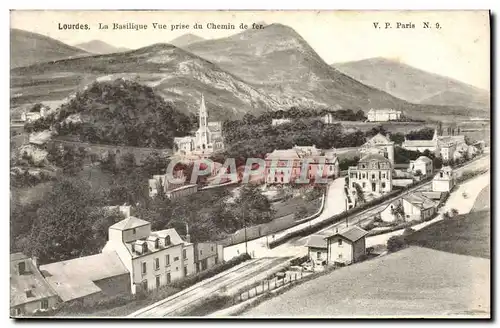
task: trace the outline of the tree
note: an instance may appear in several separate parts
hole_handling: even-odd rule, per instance
[[[443,219],[446,220],[450,219],[451,217],[449,213],[450,212],[447,212],[443,213]]]
[[[450,211],[452,217],[456,217],[459,213],[457,209],[456,208],[452,208]]]
[[[358,183],[354,183],[354,189],[355,187],[358,202],[362,204],[363,202],[364,204],[366,200],[365,199],[363,190],[359,184]]]
[[[130,152],[127,152],[121,156],[120,163],[121,169],[127,173],[129,173],[133,171],[136,167],[136,162],[134,154]]]
[[[109,214],[101,208],[104,204],[101,198],[91,188],[87,182],[81,180],[64,178],[55,182],[53,188],[37,211],[35,220],[28,235],[29,242],[25,243],[24,250],[27,254],[38,257],[41,263],[49,263],[97,253],[103,247],[106,240],[104,236],[109,225],[120,219],[114,214]]]
[[[390,140],[394,142],[396,144],[401,145],[405,140],[405,135],[402,133],[398,132],[390,135]]]
[[[387,242],[387,248],[388,252],[395,252],[407,246],[406,242],[405,237],[398,235],[397,235],[389,238]]]
[[[274,211],[271,204],[267,198],[263,195],[258,187],[247,184],[242,187],[238,198],[236,199],[233,214],[236,217],[241,221],[242,225],[254,225],[271,221],[273,217]]]

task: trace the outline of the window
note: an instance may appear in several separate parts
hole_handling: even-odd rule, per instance
[[[183,249],[183,259],[186,259],[187,257],[187,250],[185,249]]]
[[[363,189],[364,188],[366,187],[366,183],[364,181],[362,184]]]
[[[171,242],[170,236],[166,236],[165,239],[165,245],[168,246],[172,243]]]
[[[166,255],[165,258],[165,262],[166,266],[170,265],[170,255]]]
[[[372,174],[372,179],[375,179],[375,174]]]
[[[384,172],[382,175],[382,178],[384,178],[384,180],[386,176]]]
[[[18,263],[18,270],[20,275],[23,275],[26,271],[26,267],[25,262],[22,262]]]
[[[203,254],[201,249],[200,251],[200,255],[202,255]]]
[[[177,266],[176,269],[177,272],[179,270]]]
[[[159,239],[155,239],[155,248],[158,249],[159,247]]]
[[[321,259],[321,252],[317,252],[317,258],[318,260]]]
[[[167,284],[169,284],[171,281],[171,273],[169,272],[167,272],[166,277]]]
[[[339,259],[342,259],[342,253],[339,253],[338,256]]]
[[[174,262],[179,260],[179,257],[174,257]]]
[[[211,246],[211,250],[213,253],[214,249],[214,248],[215,247]]]
[[[160,266],[160,263],[159,258],[155,258],[155,270],[159,270]]]
[[[383,188],[387,187],[386,186],[385,182],[382,182],[381,187]]]
[[[155,277],[156,281],[156,288],[158,289],[160,286],[160,276],[157,276]]]
[[[32,290],[27,290],[25,291],[26,295],[27,298],[34,297],[33,292],[32,294]]]
[[[43,310],[47,310],[48,308],[48,300],[46,299],[42,300],[41,301],[41,309]]]
[[[338,245],[341,246],[342,246],[342,241],[343,243],[342,239],[339,238],[338,241]]]
[[[135,235],[136,233],[136,228],[133,228],[132,233],[133,234]]]
[[[142,274],[145,275],[147,271],[147,266],[146,262],[142,262]]]
[[[148,290],[148,286],[147,279],[146,279],[142,281],[142,288],[145,292],[146,291]]]
[[[184,266],[184,276],[187,276],[188,275],[188,271],[187,266]]]

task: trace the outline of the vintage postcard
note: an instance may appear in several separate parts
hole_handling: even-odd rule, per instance
[[[12,11],[10,20],[10,318],[152,318],[195,317],[228,318],[491,318],[490,143],[490,12],[480,11]]]

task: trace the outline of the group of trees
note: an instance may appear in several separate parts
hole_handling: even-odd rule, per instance
[[[173,148],[173,137],[186,135],[196,122],[196,117],[192,115],[186,115],[178,111],[161,97],[155,94],[152,88],[134,82],[121,79],[108,82],[95,82],[84,91],[79,93],[67,103],[62,105],[59,109],[57,115],[53,115],[37,120],[29,126],[29,131],[38,131],[47,129],[53,126],[59,135],[76,135],[83,141],[97,143],[159,148]],[[79,116],[81,120],[71,122],[66,119],[75,113]]]

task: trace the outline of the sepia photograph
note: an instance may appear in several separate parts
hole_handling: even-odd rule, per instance
[[[269,318],[397,318],[491,319],[491,171],[491,13],[487,10],[396,11],[326,10],[194,11],[140,10],[10,10],[10,319],[166,318]]]

